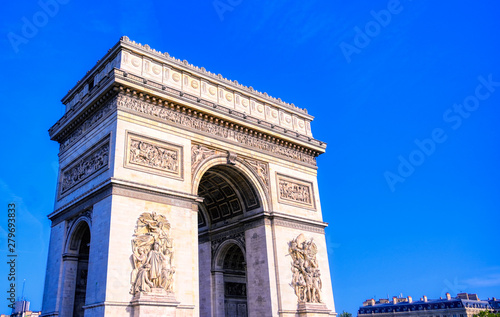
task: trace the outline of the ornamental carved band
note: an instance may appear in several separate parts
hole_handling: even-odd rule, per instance
[[[131,275],[131,288],[130,293],[134,295],[141,293],[150,293],[154,288],[163,289],[168,293],[173,293],[173,276],[176,268],[172,266],[173,260],[173,241],[170,236],[170,224],[164,216],[154,213],[148,213],[144,212],[139,218],[132,242],[132,260],[134,268]]]
[[[291,285],[294,289],[299,302],[321,303],[321,292],[322,284],[320,276],[320,271],[318,267],[318,263],[316,257],[317,251],[317,247],[312,238],[307,241],[302,233],[298,237],[289,242],[289,253],[292,258],[292,281]]]
[[[155,104],[147,103],[147,102],[122,95],[118,95],[117,100],[118,109],[126,109],[141,113],[148,116],[154,117],[166,122],[182,125],[182,126],[206,133],[213,137],[217,137],[234,142],[256,149],[279,155],[288,159],[296,160],[300,162],[315,166],[316,162],[315,156],[291,148],[279,145],[267,140],[233,129],[213,123],[195,116],[183,113]]]
[[[61,153],[68,149],[69,147],[92,130],[94,128],[100,124],[103,120],[111,114],[116,107],[117,103],[117,98],[113,97],[112,99],[105,103],[106,104],[86,120],[73,132],[60,143],[60,149]]]

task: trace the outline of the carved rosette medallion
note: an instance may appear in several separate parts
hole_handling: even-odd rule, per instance
[[[278,196],[278,202],[293,205],[301,207],[305,207],[311,209],[315,209],[314,197],[313,192],[313,183],[293,178],[285,175],[277,174]]]
[[[322,284],[320,272],[316,257],[317,251],[317,247],[312,238],[307,241],[303,234],[301,234],[296,238],[289,242],[289,253],[292,259],[291,267],[292,273],[292,279],[291,286],[293,287],[299,303],[321,303],[321,292]]]
[[[178,178],[182,179],[183,175],[182,163],[183,151],[181,146],[176,145],[153,139],[147,137],[136,135],[131,133],[127,133],[127,153],[125,163],[125,167],[131,168],[161,175],[173,178]]]
[[[141,293],[148,293],[155,292],[155,289],[162,289],[169,293],[173,293],[173,276],[175,272],[175,268],[173,265],[173,241],[170,235],[170,224],[164,216],[154,212],[150,213],[145,212],[137,219],[137,226],[134,233],[132,241],[132,254],[133,270],[131,276],[131,288],[130,293],[134,295]]]

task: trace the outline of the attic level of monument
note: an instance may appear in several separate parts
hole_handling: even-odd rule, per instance
[[[171,109],[236,130],[309,154],[314,157],[324,152],[326,144],[313,138],[310,125],[313,118],[304,110],[241,85],[235,81],[231,81],[166,55],[131,41],[124,36],[87,74],[62,100],[66,107],[66,113],[49,131],[52,139],[64,144],[67,136],[97,108],[110,97],[119,92],[127,93],[141,101],[154,105]]]

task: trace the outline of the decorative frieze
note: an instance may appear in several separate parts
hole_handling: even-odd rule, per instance
[[[280,226],[290,228],[317,233],[323,234],[325,233],[324,228],[326,225],[325,226],[306,224],[308,223],[301,223],[296,221],[284,219],[276,219],[272,222],[277,226]]]
[[[182,179],[183,175],[183,148],[180,146],[127,132],[126,145],[125,167],[159,174],[163,176],[178,178]]]
[[[305,207],[312,209],[315,209],[313,189],[313,184],[310,182],[301,180],[280,174],[277,174],[278,197],[278,201],[281,203],[290,204],[298,206]]]
[[[246,284],[244,283],[230,282],[225,282],[224,285],[224,294],[225,296],[229,296],[234,298],[237,297],[241,297],[246,299],[247,293],[246,288]]]
[[[173,293],[173,277],[175,270],[173,263],[174,250],[173,249],[173,240],[170,235],[171,226],[165,216],[154,212],[150,213],[145,212],[137,219],[137,226],[134,233],[132,241],[132,254],[133,270],[131,274],[131,288],[130,293],[134,295],[142,293],[150,293],[155,292],[155,289],[163,289],[168,293]]]
[[[67,149],[84,135],[88,134],[89,131],[100,124],[116,107],[118,98],[114,97],[107,102],[98,110],[81,124],[78,127],[75,131],[74,131],[60,143],[60,151],[62,152]]]
[[[97,175],[98,172],[108,168],[109,164],[110,145],[109,144],[109,135],[104,140],[100,142],[75,161],[71,163],[61,171],[60,194],[64,194],[77,185],[90,177],[90,176]]]
[[[206,133],[212,137],[217,137],[253,148],[253,149],[263,151],[311,165],[316,165],[316,161],[313,155],[288,147],[280,145],[259,137],[254,136],[239,130],[234,129],[185,113],[156,104],[150,103],[124,95],[118,95],[118,107],[131,110],[140,113],[157,118],[166,122],[178,124],[188,128],[194,129],[200,132]]]
[[[293,274],[291,285],[294,289],[299,303],[305,302],[308,303],[321,303],[321,291],[322,285],[321,276],[316,256],[318,249],[312,238],[308,241],[303,234],[301,234],[289,242],[289,253],[292,259],[291,268]]]

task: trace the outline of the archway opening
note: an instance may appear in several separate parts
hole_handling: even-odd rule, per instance
[[[239,221],[247,212],[260,210],[262,205],[258,194],[255,188],[243,173],[231,166],[227,165],[217,165],[207,170],[202,177],[199,183],[198,192],[198,196],[203,197],[205,201],[200,205],[199,220],[199,229],[200,233],[207,230],[211,230]]]
[[[257,190],[250,179],[237,167],[230,165],[217,165],[208,169],[200,179],[197,194],[204,199],[199,208],[199,257],[200,291],[200,315],[243,317],[247,317],[247,279],[245,233],[243,222],[244,218],[255,213],[262,211],[262,202]]]
[[[76,274],[74,282],[74,290],[73,313],[74,317],[84,317],[84,308],[86,300],[87,279],[88,271],[88,264],[90,248],[90,229],[86,222],[82,221],[78,230],[74,233],[70,249],[75,252],[76,262]]]
[[[242,251],[238,245],[232,244],[227,250],[223,262],[224,299],[225,317],[247,317],[247,294],[246,271],[246,266],[245,257]]]

